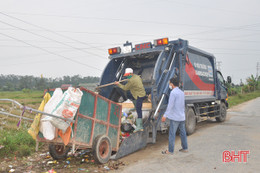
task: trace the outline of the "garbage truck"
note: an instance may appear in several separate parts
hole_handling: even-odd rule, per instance
[[[176,77],[180,80],[179,88],[185,92],[185,105],[186,127],[187,135],[191,135],[195,130],[196,124],[201,121],[210,118],[214,118],[219,122],[225,121],[226,117],[226,113],[228,106],[228,98],[226,82],[231,83],[231,79],[228,75],[227,81],[225,81],[221,72],[216,69],[216,60],[215,55],[189,45],[188,40],[179,39],[170,41],[168,38],[157,39],[152,42],[146,42],[133,45],[133,44],[127,41],[122,47],[115,47],[108,50],[110,60],[104,70],[100,80],[100,85],[104,85],[116,81],[120,81],[124,79],[124,73],[126,68],[132,68],[135,74],[140,75],[143,81],[144,86],[151,105],[148,110],[148,115],[143,119],[144,127],[144,132],[134,133],[124,140],[120,146],[115,158],[119,158],[146,146],[147,143],[155,143],[158,129],[162,131],[168,128],[166,123],[166,125],[161,122],[161,118],[166,109],[170,92],[169,85],[169,78]],[[130,92],[126,92],[114,85],[110,85],[99,89],[99,94],[115,102],[122,103],[131,98]]]

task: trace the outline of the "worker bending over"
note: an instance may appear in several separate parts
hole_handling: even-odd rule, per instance
[[[116,85],[125,91],[130,90],[131,93],[134,98],[133,102],[135,106],[138,117],[136,121],[136,126],[137,126],[134,132],[141,131],[143,131],[142,112],[142,106],[143,102],[146,97],[146,93],[143,85],[142,80],[139,75],[133,74],[133,69],[131,68],[127,68],[126,67],[124,77],[125,75],[128,79],[128,81],[126,85],[123,85],[118,82],[115,82]]]

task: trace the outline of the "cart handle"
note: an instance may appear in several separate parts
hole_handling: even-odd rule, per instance
[[[30,112],[34,112],[43,114],[49,116],[61,119],[71,122],[73,122],[74,124],[75,120],[68,119],[66,118],[51,114],[44,112],[28,107],[24,106],[18,102],[14,100],[10,99],[0,99],[0,101],[9,101],[17,105],[22,109],[29,110]]]

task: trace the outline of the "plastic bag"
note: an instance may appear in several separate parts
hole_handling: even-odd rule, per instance
[[[36,138],[39,132],[39,126],[41,117],[41,113],[38,113],[35,117],[33,123],[32,122],[30,129],[29,127],[28,132],[33,138],[34,139],[36,140]],[[46,93],[43,100],[42,101],[38,109],[39,111],[43,111],[44,109],[45,104],[49,101],[51,97],[49,93]]]
[[[52,112],[52,114],[59,116],[62,116],[63,118],[72,119],[70,120],[74,119],[74,117],[79,107],[81,102],[81,98],[83,94],[77,87],[77,89],[70,87],[69,87],[67,91],[65,91],[61,100],[56,107]],[[51,117],[51,120],[50,120],[53,125],[59,129],[61,129],[64,134],[69,126],[69,123],[71,122],[67,122],[61,119],[57,118]]]
[[[46,115],[42,115],[41,121],[40,124],[40,130],[45,138],[48,140],[53,140],[55,137],[55,127],[51,124],[50,119],[51,121],[51,116]],[[49,113],[51,113],[56,107],[61,100],[63,95],[62,89],[60,88],[56,88],[51,98],[45,106],[44,108],[44,112]]]

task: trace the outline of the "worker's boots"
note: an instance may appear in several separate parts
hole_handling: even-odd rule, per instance
[[[142,118],[138,118],[136,121],[136,126],[137,126],[135,130],[134,129],[134,133],[139,131],[143,131],[143,123]]]

